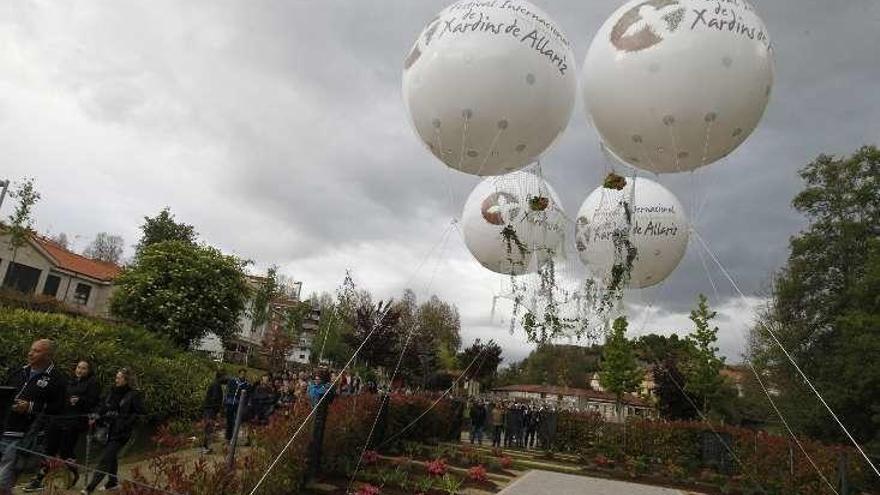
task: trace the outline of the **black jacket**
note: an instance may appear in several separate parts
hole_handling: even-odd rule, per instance
[[[90,375],[83,378],[74,377],[67,382],[66,394],[62,416],[57,424],[62,427],[84,429],[87,424],[87,416],[95,411],[99,404],[100,400],[100,393],[99,388],[94,376]],[[75,405],[71,403],[71,397],[79,397]]]
[[[222,406],[224,401],[224,396],[222,386],[222,382],[219,380],[215,380],[207,389],[203,405],[203,410],[209,414],[216,415]]]
[[[4,434],[15,437],[23,437],[32,427],[43,429],[42,425],[33,425],[38,418],[46,418],[42,415],[57,415],[61,413],[64,407],[66,384],[65,376],[52,364],[44,371],[32,376],[30,366],[13,368],[8,373],[5,385],[14,387],[17,391],[13,399],[26,401],[30,403],[29,410],[25,413],[9,412]]]
[[[140,416],[145,414],[145,409],[142,401],[140,392],[127,386],[119,387],[114,386],[101,403],[98,413],[102,421],[109,426],[108,440],[128,441],[133,432],[134,426]]]

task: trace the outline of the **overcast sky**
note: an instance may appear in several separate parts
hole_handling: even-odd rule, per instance
[[[358,1],[118,0],[62,2],[26,0],[0,3],[0,178],[34,177],[44,198],[35,211],[37,229],[45,233],[65,232],[79,251],[100,231],[121,234],[130,246],[137,241],[142,218],[168,205],[180,220],[194,224],[205,241],[255,261],[258,270],[277,263],[284,273],[304,282],[304,293],[333,291],[350,267],[358,283],[381,297],[396,296],[407,286],[423,299],[434,293],[460,307],[465,341],[493,338],[502,343],[507,359],[521,359],[530,349],[521,333],[508,334],[509,306],[500,305],[493,322],[489,313],[501,280],[471,259],[457,230],[448,228],[477,178],[449,171],[425,150],[410,127],[400,93],[402,61],[422,27],[446,2],[430,0]],[[846,154],[880,136],[880,2],[873,0],[766,0],[753,2],[766,23],[775,47],[776,81],[766,116],[752,136],[727,158],[690,176],[663,176],[660,180],[681,198],[707,198],[696,225],[750,300],[740,300],[716,269],[711,271],[718,298],[702,265],[694,238],[678,270],[660,287],[629,293],[633,333],[688,331],[687,311],[699,292],[707,293],[718,310],[723,352],[737,361],[745,332],[775,270],[785,263],[788,239],[804,224],[789,203],[801,186],[796,171],[820,153]],[[601,181],[607,167],[595,132],[586,122],[579,100],[566,133],[542,160],[544,173],[571,214]],[[595,31],[622,1],[546,0],[535,2],[561,24],[581,62]],[[443,187],[451,175],[452,195]],[[4,217],[12,210],[8,201],[1,212]]]

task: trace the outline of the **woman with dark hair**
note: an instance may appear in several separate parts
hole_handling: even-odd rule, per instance
[[[116,373],[114,385],[100,405],[98,412],[99,419],[109,427],[108,434],[108,441],[98,465],[97,470],[91,481],[81,493],[90,494],[96,489],[106,474],[108,479],[104,489],[109,490],[119,489],[119,485],[117,477],[119,453],[132,436],[137,417],[145,413],[140,393],[135,387],[135,377],[128,368],[122,368]]]
[[[59,417],[51,419],[46,441],[46,455],[63,459],[67,462],[66,467],[73,474],[68,489],[74,487],[79,479],[79,472],[75,465],[75,449],[80,435],[88,430],[88,416],[93,413],[98,404],[100,397],[99,387],[95,379],[91,365],[87,360],[82,360],[77,363],[73,378],[67,382],[64,408]],[[37,474],[24,489],[25,492],[39,491],[43,489],[43,481],[48,471],[48,463],[44,463]]]

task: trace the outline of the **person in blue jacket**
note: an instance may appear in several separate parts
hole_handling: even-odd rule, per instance
[[[241,391],[244,390],[250,392],[250,385],[246,378],[246,369],[240,369],[237,377],[228,381],[224,401],[226,416],[226,426],[225,437],[227,442],[231,442],[234,431],[235,423],[241,397]]]

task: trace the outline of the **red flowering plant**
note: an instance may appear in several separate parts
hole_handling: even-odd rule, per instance
[[[355,493],[355,495],[380,495],[381,491],[379,487],[373,485],[367,484],[361,486]]]
[[[169,424],[164,424],[159,426],[151,438],[159,453],[166,453],[170,451],[178,450],[186,446],[190,441],[183,435],[179,434],[175,434]]]
[[[441,477],[445,475],[448,470],[448,466],[445,460],[440,458],[426,462],[425,464],[428,475],[435,477]]]
[[[479,483],[486,483],[488,480],[487,472],[486,468],[482,465],[472,466],[468,471],[468,477],[471,481]]]
[[[593,462],[596,466],[604,468],[613,465],[613,461],[609,459],[605,456],[601,454],[598,454],[594,457]]]
[[[512,458],[506,455],[500,458],[500,464],[503,469],[508,469],[512,467],[513,462]]]
[[[379,453],[374,450],[369,450],[363,453],[362,460],[363,464],[369,466],[377,463],[379,459]]]

